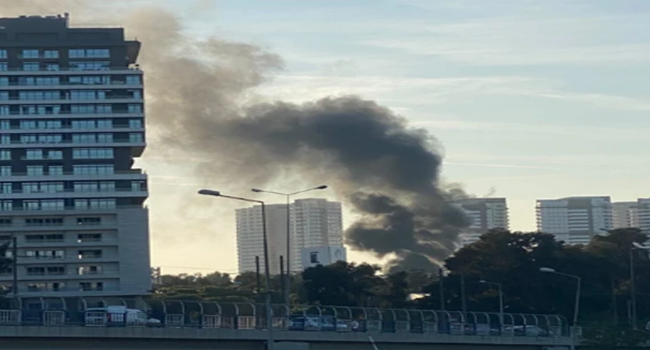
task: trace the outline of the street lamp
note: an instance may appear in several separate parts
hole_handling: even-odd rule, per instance
[[[503,327],[504,319],[504,306],[503,295],[502,284],[500,283],[483,280],[480,280],[479,283],[481,283],[489,285],[497,286],[499,295],[499,314],[501,327]]]
[[[650,250],[650,246],[645,246],[637,242],[633,242],[633,245],[630,249],[629,255],[630,263],[630,273],[631,295],[631,308],[632,328],[637,330],[637,311],[636,288],[635,268],[634,257],[634,249],[646,250]]]
[[[287,227],[286,250],[286,273],[285,280],[286,282],[285,301],[288,306],[290,303],[291,279],[291,265],[290,261],[291,241],[290,213],[291,197],[295,195],[311,191],[318,190],[322,190],[328,188],[327,184],[299,191],[288,193],[259,189],[255,188],[251,189],[253,192],[260,193],[266,193],[280,195],[286,197],[287,215]]]
[[[224,195],[218,191],[206,189],[199,190],[198,194],[203,195],[219,197],[236,200],[257,203],[261,205],[262,219],[263,242],[263,246],[265,262],[264,266],[265,270],[266,307],[267,344],[267,350],[273,350],[274,345],[273,334],[272,312],[271,301],[270,278],[270,272],[268,250],[268,243],[266,223],[266,218],[265,203],[264,201]]]
[[[572,321],[573,330],[575,331],[577,324],[578,319],[580,298],[581,290],[581,277],[574,275],[559,272],[554,269],[546,267],[543,267],[538,270],[541,272],[547,273],[551,273],[567,277],[576,279],[577,283],[576,294],[575,299],[574,310],[573,323]],[[571,332],[571,338],[572,336],[571,345],[571,349],[575,349],[575,336],[574,332]]]

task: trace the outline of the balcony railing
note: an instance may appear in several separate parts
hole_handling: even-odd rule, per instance
[[[41,191],[34,191],[14,190],[9,193],[5,192],[0,192],[0,195],[7,194],[49,194],[72,193],[97,193],[126,192],[146,192],[146,189],[120,188],[114,188],[110,189],[66,189],[54,191],[49,191],[45,190]]]
[[[0,175],[1,177],[16,176],[44,177],[67,176],[81,176],[85,177],[89,176],[98,177],[102,177],[118,175],[147,175],[142,169],[132,169],[130,170],[123,170],[115,171],[108,173],[100,173],[94,174],[78,173],[66,171],[58,173],[48,174],[20,173],[16,172],[9,174],[4,174]]]
[[[57,69],[45,67],[40,67],[37,69],[29,68],[31,69],[17,68],[8,68],[0,71],[0,75],[4,72],[28,72],[26,73],[35,72],[74,72],[91,72],[124,71],[128,71],[140,74],[139,73],[143,71],[138,67],[132,66],[134,67],[101,67],[94,69],[82,69],[71,67],[60,67]]]

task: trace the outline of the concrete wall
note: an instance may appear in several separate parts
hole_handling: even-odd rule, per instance
[[[267,335],[266,331],[221,329],[167,328],[144,328],[132,327],[124,328],[102,327],[8,327],[0,327],[0,341],[11,340],[11,345],[4,346],[0,342],[0,349],[58,349],[53,344],[69,344],[60,349],[122,349],[203,349],[211,343],[212,349],[243,350],[262,350]],[[565,338],[502,337],[406,334],[372,334],[380,350],[468,350],[472,349],[491,350],[539,350],[556,347],[566,347],[570,341]],[[275,350],[342,350],[373,349],[367,334],[362,333],[291,332],[282,331],[274,335],[277,342],[309,343],[308,349],[304,345],[286,344],[284,349],[280,343]],[[124,342],[131,345],[121,345],[113,342]]]
[[[135,209],[126,209],[118,210],[118,245],[120,264],[120,289],[119,293],[122,295],[138,295],[149,294],[151,289],[151,270],[150,259],[148,209],[142,208]]]

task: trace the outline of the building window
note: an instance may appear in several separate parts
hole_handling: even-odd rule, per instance
[[[23,70],[26,71],[39,71],[40,69],[40,64],[37,62],[24,62],[23,65]]]
[[[8,120],[0,120],[0,130],[9,130],[10,128],[10,121]]]
[[[101,242],[102,240],[102,235],[99,233],[86,233],[82,234],[78,234],[78,238],[77,242],[79,243],[96,242]]]
[[[99,217],[81,217],[77,218],[77,225],[84,226],[96,226],[101,225],[101,218]]]
[[[69,58],[110,58],[110,49],[69,49]]]
[[[8,63],[6,62],[0,62],[0,71],[8,71]]]
[[[19,91],[19,100],[56,100],[61,99],[60,91]]]
[[[74,175],[109,175],[114,173],[114,165],[74,165],[73,168]]]
[[[0,106],[0,115],[8,115],[10,114],[10,110],[8,106]]]
[[[23,209],[28,211],[49,210],[61,210],[65,209],[64,204],[64,200],[23,200]]]
[[[72,138],[73,143],[97,143],[97,138],[96,134],[74,134],[73,133]]]
[[[24,105],[19,107],[21,115],[52,115],[52,114],[56,115],[60,114],[61,109],[60,105]]]
[[[78,285],[80,286],[80,291],[103,291],[103,282],[82,282]]]
[[[126,77],[126,84],[134,85],[138,85],[141,84],[141,76],[137,75],[130,75]]]
[[[59,160],[63,159],[63,152],[59,150],[48,150],[47,153],[46,159],[51,160]]]
[[[46,243],[44,242],[50,243],[63,242],[64,240],[64,235],[62,234],[46,234],[48,235],[41,234],[38,234],[34,235],[26,235],[25,238],[27,243]]]
[[[113,134],[111,133],[103,133],[101,134],[97,134],[97,142],[100,143],[113,143]]]
[[[0,59],[6,59],[8,58],[7,51],[8,50],[3,49],[1,50],[0,51]]]
[[[26,167],[27,171],[27,175],[30,176],[43,176],[44,174],[43,170],[43,166],[28,166]]]
[[[97,259],[102,258],[102,251],[100,250],[79,250],[78,253],[78,259],[82,260],[85,259]]]
[[[49,166],[48,169],[48,175],[53,176],[59,175],[63,175],[63,166]]]
[[[60,259],[64,258],[65,254],[66,253],[62,250],[30,250],[26,251],[26,256],[31,258],[40,259]]]
[[[114,159],[113,148],[84,148],[82,149],[73,149],[73,159]]]
[[[131,184],[131,190],[135,192],[144,191],[146,191],[145,181],[132,181]]]
[[[105,70],[110,70],[110,61],[98,61],[76,62],[72,61],[68,64],[71,70],[82,71]]]
[[[10,166],[0,166],[0,176],[12,176],[12,167]]]
[[[12,183],[4,183],[0,184],[0,193],[6,194],[10,194],[13,193],[13,187]]]
[[[41,129],[61,129],[62,127],[62,122],[59,120],[47,120],[45,121],[39,121],[38,124],[38,128]]]
[[[57,58],[59,57],[59,53],[58,50],[45,50],[44,53],[44,58]]]
[[[310,255],[310,263],[313,264],[318,264],[320,263],[318,257],[318,252],[311,252]]]
[[[64,222],[63,218],[28,218],[26,219],[25,220],[25,225],[28,226],[62,226]]]
[[[116,209],[116,199],[75,199],[74,201],[75,205],[75,209]]]
[[[142,133],[130,133],[129,136],[129,141],[133,143],[140,143],[144,142],[144,138]]]
[[[12,224],[12,219],[2,218],[0,218],[0,226],[5,226],[3,227],[11,226]],[[0,236],[0,241],[6,241],[11,239],[11,236],[2,236],[1,238]]]
[[[11,144],[11,140],[10,135],[0,135],[0,144]]]
[[[28,160],[42,160],[43,158],[43,150],[39,149],[28,149],[26,152],[26,157],[24,157]]]
[[[128,113],[137,114],[142,113],[143,109],[141,104],[129,104],[128,107]]]
[[[143,123],[141,119],[132,119],[130,120],[129,121],[129,126],[130,128],[134,128],[139,129],[143,127]]]
[[[11,150],[0,150],[0,160],[11,160]]]
[[[0,211],[12,211],[13,209],[13,202],[10,200],[2,200],[4,201],[0,201]]]
[[[102,266],[81,266],[77,268],[77,271],[78,275],[94,275],[101,274],[102,272]]]
[[[39,58],[39,50],[35,49],[24,49],[22,52],[22,54],[21,58]]]

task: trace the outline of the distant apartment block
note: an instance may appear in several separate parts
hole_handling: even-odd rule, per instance
[[[17,239],[17,289],[13,286],[12,270],[0,272],[0,287],[22,298],[136,296],[150,293],[151,285],[148,220],[148,212],[143,204],[148,196],[146,175],[131,166],[145,149],[145,132],[143,94],[143,74],[136,65],[140,47],[140,42],[125,39],[122,28],[70,28],[67,16],[41,17],[0,18],[0,243]]]
[[[460,236],[462,245],[470,244],[480,239],[481,235],[492,229],[500,228],[509,229],[509,221],[507,203],[506,198],[471,198],[454,202],[454,205],[462,209],[469,218],[471,222],[471,226],[463,230]]]
[[[536,210],[537,216],[537,227],[539,231],[554,234],[560,239],[570,244],[585,244],[589,242],[594,235],[605,233],[613,227],[612,210],[612,205],[610,197],[606,196],[599,196],[597,197],[571,197],[556,199],[551,199],[537,200]]]
[[[343,235],[341,206],[340,202],[331,202],[324,199],[300,199],[293,202],[290,209],[291,231],[291,271],[298,272],[303,270],[302,254],[305,248],[325,247],[333,249],[338,248],[343,248]],[[239,273],[256,270],[255,257],[259,256],[260,266],[260,272],[264,271],[263,229],[261,215],[261,206],[255,206],[236,210],[237,230],[238,268]],[[272,204],[266,206],[266,218],[268,239],[270,270],[272,274],[280,274],[280,256],[286,257],[287,217],[286,204]]]
[[[613,228],[619,228],[638,227],[640,226],[639,219],[639,201],[634,201],[632,202],[616,202],[612,203],[612,218]]]

